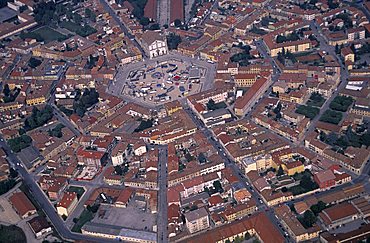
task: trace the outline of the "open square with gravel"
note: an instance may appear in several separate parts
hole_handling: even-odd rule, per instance
[[[141,230],[153,231],[153,226],[156,225],[156,214],[152,214],[151,212],[146,210],[144,211],[142,206],[133,200],[129,204],[127,208],[123,208],[106,205],[101,205],[98,212],[95,217],[92,221],[98,223],[112,225],[120,226],[126,228]]]

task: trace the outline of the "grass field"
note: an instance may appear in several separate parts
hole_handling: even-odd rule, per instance
[[[82,187],[74,186],[70,186],[67,191],[69,192],[73,192],[77,193],[77,196],[79,200],[85,191]]]
[[[61,27],[67,29],[72,32],[74,32],[79,35],[83,37],[89,36],[90,35],[96,32],[96,29],[88,25],[83,26],[83,27],[73,22],[69,21],[63,21],[58,25]]]
[[[76,222],[72,229],[72,232],[76,232],[81,233],[81,229],[83,225],[90,221],[94,218],[94,214],[86,209],[83,210],[85,211],[83,211],[78,219],[77,224]]]
[[[0,243],[10,243],[27,242],[26,236],[25,235],[22,229],[14,225],[7,226],[3,225],[0,225]]]
[[[68,37],[50,28],[50,27],[45,26],[30,32],[26,33],[22,33],[21,36],[22,39],[29,38],[33,38],[37,40],[38,41],[43,41],[47,43],[55,40],[60,41],[67,39]]]

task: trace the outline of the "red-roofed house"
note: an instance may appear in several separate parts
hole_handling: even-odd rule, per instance
[[[314,180],[319,186],[322,189],[331,188],[329,187],[335,186],[335,180],[336,178],[334,174],[331,170],[324,170],[326,171],[321,171],[315,174],[314,176]]]
[[[14,193],[9,199],[9,200],[13,206],[13,207],[21,218],[24,219],[31,215],[36,214],[36,209],[32,203],[30,201],[26,195],[22,192],[16,192],[18,193]]]
[[[65,192],[62,198],[58,204],[57,207],[57,211],[60,216],[64,216],[62,215],[68,216],[74,209],[77,205],[78,202],[77,193],[73,192]]]
[[[77,153],[78,162],[83,164],[89,167],[92,167],[96,169],[97,170],[101,167],[101,163],[104,155],[106,153],[99,151],[89,150],[85,150],[81,148],[81,149],[78,150]]]
[[[128,204],[130,200],[133,196],[134,195],[134,191],[130,188],[124,188],[126,189],[122,190],[118,197],[116,201],[115,206],[120,207],[127,207]]]

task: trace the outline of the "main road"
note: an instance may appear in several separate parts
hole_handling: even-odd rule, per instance
[[[158,195],[158,205],[157,228],[157,242],[166,243],[168,242],[168,232],[167,228],[168,224],[168,219],[167,188],[167,167],[168,155],[167,146],[158,146],[159,153],[158,160],[158,188],[159,186]]]

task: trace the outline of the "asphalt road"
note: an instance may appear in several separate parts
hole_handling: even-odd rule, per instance
[[[167,189],[167,167],[168,155],[167,146],[158,146],[159,151],[158,166],[158,184],[159,188],[158,193],[158,204],[157,227],[157,241],[163,243],[168,243],[168,232],[167,228],[168,224],[168,218]]]
[[[370,21],[370,13],[367,9],[363,4],[364,3],[360,3],[356,4],[356,5],[366,16],[369,21]]]

